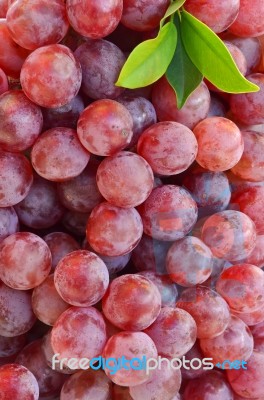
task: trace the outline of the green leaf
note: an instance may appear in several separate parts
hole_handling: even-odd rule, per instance
[[[170,5],[167,10],[164,16],[161,20],[160,22],[160,26],[162,26],[165,20],[173,14],[184,4],[186,0],[174,0]]]
[[[157,37],[153,39],[148,40],[141,43],[132,51],[122,69],[118,79],[116,85],[131,89],[148,86],[159,79],[163,75],[164,75],[170,63],[176,48],[177,40],[177,31],[173,22],[168,22],[161,28]]]
[[[182,40],[180,28],[180,20],[178,14],[175,14],[174,18],[174,22],[176,26],[178,33],[177,47],[172,60],[167,70],[166,75],[167,79],[172,87],[175,91],[177,99],[177,105],[179,109],[183,107],[186,101],[189,96],[197,87],[202,82],[203,76],[193,63],[186,52]]]
[[[200,21],[184,10],[181,14],[181,30],[184,46],[191,60],[204,76],[219,89],[229,93],[240,93],[255,92],[259,90],[258,86],[257,86],[246,79],[239,71],[231,55],[224,44],[213,31]]]

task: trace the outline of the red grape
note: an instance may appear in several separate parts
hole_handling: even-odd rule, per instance
[[[16,0],[9,9],[6,16],[8,29],[14,41],[22,47],[30,50],[34,50],[39,47],[60,42],[66,34],[69,26],[66,13],[65,5],[63,0],[54,0],[50,3],[48,3],[44,0],[36,0],[32,1],[24,0]],[[44,25],[46,29],[42,29]]]
[[[261,133],[253,131],[242,131],[242,135],[244,140],[244,151],[240,160],[232,169],[232,172],[237,176],[243,179],[251,181],[256,182],[264,181],[264,174],[263,170],[264,160],[264,137]]]
[[[116,82],[122,67],[126,59],[122,51],[114,44],[105,40],[88,40],[77,48],[74,53],[78,61],[80,62],[82,70],[82,91],[88,96],[93,99],[113,99],[120,95],[124,90],[123,88],[115,86],[115,82]]]
[[[109,284],[109,273],[105,264],[96,254],[86,250],[77,250],[67,255],[60,260],[55,270],[54,279],[56,289],[62,298],[68,303],[75,306],[86,307],[93,305],[100,301],[104,295]]]
[[[143,222],[144,232],[148,235],[157,240],[172,241],[180,239],[184,237],[191,230],[197,219],[197,205],[189,193],[184,188],[174,185],[164,185],[153,190],[147,200],[138,208]]]
[[[7,364],[0,367],[0,385],[1,389],[0,398],[2,400],[6,400],[10,399],[15,400],[39,400],[39,388],[38,383],[34,375],[26,368],[20,365],[16,364]]]
[[[125,209],[114,206],[104,201],[94,208],[87,222],[86,236],[89,243],[95,251],[102,255],[111,256],[119,256],[131,252],[136,246],[142,237],[143,229],[141,218],[137,211],[133,208]]]
[[[32,233],[26,232],[18,232],[11,235],[2,241],[0,249],[1,258],[0,259],[0,276],[3,282],[14,289],[25,290],[34,288],[43,282],[49,274],[51,267],[51,253],[46,243],[38,236]]]
[[[64,209],[59,202],[55,184],[35,175],[33,183],[27,196],[19,203],[15,207],[15,209],[19,218],[20,222],[29,227],[37,229],[41,229],[50,227],[54,225],[63,217]]]
[[[264,123],[264,104],[263,100],[264,88],[264,74],[259,73],[255,73],[247,76],[248,80],[259,86],[260,90],[257,92],[252,93],[234,94],[230,96],[230,106],[232,113],[238,121],[244,123],[245,125],[262,124]]]
[[[169,0],[155,0],[157,1],[149,0],[124,0],[124,8],[121,21],[125,26],[133,30],[138,31],[149,31],[157,27],[158,27],[160,21],[169,5]]]
[[[243,397],[247,396],[252,399],[263,396],[264,390],[264,367],[263,369],[264,361],[264,353],[253,351],[252,355],[247,362],[247,369],[243,369],[235,370],[237,369],[227,370],[227,376],[230,384],[233,390],[239,395]]]
[[[229,27],[229,31],[238,36],[243,37],[255,37],[264,34],[264,23],[262,17],[261,17],[264,12],[264,5],[262,0],[254,0],[254,2],[247,0],[240,0],[239,12],[237,17],[231,26]]]
[[[0,209],[0,242],[10,235],[11,235],[19,230],[19,224],[18,217],[14,209],[15,208],[9,207],[6,208],[2,207]]]
[[[139,272],[139,274],[150,280],[158,289],[160,293],[161,297],[161,305],[162,307],[169,306],[174,307],[178,296],[178,292],[177,287],[170,278],[166,275],[159,275],[157,274],[153,271],[141,271],[143,272]]]
[[[205,222],[202,229],[202,239],[216,257],[223,258],[231,262],[240,260],[248,256],[253,250],[256,244],[256,232],[255,225],[251,219],[245,214],[241,212],[232,210],[227,210],[215,214],[209,217]]]
[[[74,238],[66,233],[60,232],[53,232],[43,237],[43,239],[47,244],[50,250],[52,258],[52,270],[54,270],[58,263],[63,257],[72,252],[76,250],[79,250],[80,246],[79,245]]]
[[[125,93],[117,98],[116,100],[127,108],[131,115],[133,119],[133,136],[129,146],[132,147],[137,143],[140,136],[142,132],[153,124],[157,123],[157,118],[155,109],[151,102],[145,98],[131,94],[130,95]]]
[[[7,25],[5,19],[1,19],[0,22],[0,67],[5,73],[7,75],[13,78],[18,79],[20,75],[21,68],[25,60],[29,54],[29,51],[17,45],[12,39],[8,30]]]
[[[211,117],[205,119],[194,127],[194,133],[198,142],[198,152],[196,160],[203,168],[218,172],[227,170],[235,166],[241,158],[244,148],[244,142],[239,128],[230,120],[220,117]]]
[[[149,335],[155,344],[160,355],[171,358],[178,358],[183,356],[191,349],[195,342],[197,337],[197,327],[194,318],[189,313],[182,309],[170,307],[163,307],[158,317],[151,326],[143,331]]]
[[[67,361],[61,359],[77,358],[78,361],[82,358],[88,358],[89,360],[101,354],[106,342],[106,328],[104,320],[100,312],[96,309],[92,307],[71,307],[63,312],[56,322],[51,332],[51,342],[54,352],[58,354],[58,360],[62,360],[61,362],[67,366]]]
[[[217,293],[209,288],[202,286],[196,286],[198,287],[185,289],[181,294],[176,306],[188,312],[195,320],[197,327],[197,337],[201,339],[213,338],[221,334],[226,328],[230,320],[230,313],[228,305],[222,297]]]
[[[123,331],[112,336],[106,344],[103,353],[103,357],[107,359],[112,358],[118,359],[124,356],[128,361],[135,358],[141,362],[143,357],[145,356],[147,360],[151,358],[157,358],[158,354],[155,344],[149,336],[142,332],[131,332]],[[151,376],[145,369],[136,369],[130,368],[126,369],[122,368],[118,370],[115,374],[112,374],[114,365],[110,361],[110,366],[105,369],[107,376],[115,383],[122,386],[134,386],[139,385],[149,380]],[[135,365],[134,361],[133,365]]]
[[[58,128],[54,128],[47,131],[42,134],[35,143],[32,149],[31,156],[32,165],[33,167],[39,175],[48,180],[60,182],[71,179],[79,175],[85,168],[89,161],[90,155],[87,151],[81,144],[74,129],[59,127]]]
[[[77,130],[78,136],[83,146],[92,153],[101,156],[110,156],[123,149],[130,143],[133,133],[133,120],[128,110],[121,104],[113,100],[99,100],[94,102],[90,105],[82,112],[78,121]]]
[[[31,165],[27,159],[24,155],[0,151],[0,207],[7,207],[12,206],[18,203],[24,199],[27,195],[33,182],[33,178]]]
[[[163,175],[173,175],[178,174],[186,170],[193,162],[197,154],[198,148],[196,138],[190,129],[180,123],[167,121],[169,122],[161,122],[154,124],[142,133],[137,144],[137,150],[140,155],[146,159],[155,173]]]
[[[199,216],[203,217],[211,214],[217,212],[222,211],[226,209],[228,205],[230,200],[231,194],[229,183],[227,176],[222,172],[212,172],[198,169],[190,172],[184,179],[183,184],[191,193],[193,197],[197,204],[198,208]]]
[[[131,331],[139,331],[145,329],[153,323],[159,315],[161,307],[161,296],[157,287],[150,280],[143,276],[136,274],[126,274],[115,279],[111,282],[107,291],[102,301],[102,306],[103,312],[107,319],[114,325],[121,329]]]
[[[264,234],[264,216],[263,212],[264,202],[264,187],[260,186],[251,187],[242,191],[234,192],[232,196],[231,203],[231,207],[240,211],[247,215],[255,223],[257,234]]]
[[[60,394],[60,400],[71,400],[75,399],[82,400],[109,400],[111,395],[112,384],[103,371],[97,371],[89,370],[87,371],[81,371],[77,372],[68,379],[64,384]]]
[[[74,178],[65,182],[59,183],[57,187],[60,200],[63,205],[70,210],[81,212],[91,212],[94,207],[100,203],[104,199],[98,189],[96,182],[96,175],[98,164],[90,160],[88,165],[81,174]]]
[[[253,265],[247,264],[233,265],[229,269],[224,270],[217,281],[216,288],[218,292],[227,302],[231,308],[239,312],[252,312],[264,306],[264,271]]]
[[[54,282],[54,275],[49,275],[42,283],[33,290],[32,297],[32,304],[33,310],[38,319],[47,325],[53,326],[59,317],[69,306],[60,296],[56,289]]]
[[[210,371],[205,374],[197,379],[190,380],[187,384],[184,391],[183,398],[185,400],[200,400],[204,399],[209,400],[233,400],[233,396],[231,388],[224,376],[224,375],[219,372],[215,371]]]
[[[61,388],[65,380],[65,376],[62,374],[52,369],[47,365],[44,353],[41,346],[43,340],[35,340],[29,344],[21,351],[17,357],[15,362],[23,366],[29,370],[35,377],[38,383],[39,387],[40,396],[45,398],[50,396],[54,396],[59,394]]]
[[[188,128],[193,129],[197,123],[207,117],[210,105],[210,93],[205,83],[203,81],[189,97],[184,106],[180,109],[177,108],[177,101],[175,92],[165,77],[163,77],[156,83],[154,85],[152,93],[152,101],[156,111],[159,121],[176,121],[188,127]]]
[[[21,291],[12,289],[7,286],[2,282],[0,282],[0,335],[7,337],[13,337],[24,334],[30,330],[35,322],[36,318],[33,312],[31,304],[31,293],[26,291]]]
[[[97,39],[109,35],[117,26],[121,18],[123,9],[123,4],[122,0],[111,0],[100,2],[93,0],[67,0],[66,3],[68,19],[75,31],[86,37]]]
[[[161,368],[154,370],[152,376],[148,381],[136,386],[132,386],[129,390],[129,392],[133,400],[161,400],[172,400],[172,396],[176,395],[180,388],[181,384],[181,373],[179,369],[172,369],[168,362],[161,364]]]
[[[212,273],[213,265],[213,257],[211,251],[199,238],[188,236],[180,240],[177,240],[169,249],[166,259],[166,264],[167,270],[170,276],[171,280],[182,286],[194,286],[202,283],[206,281]]]
[[[12,337],[8,337],[0,336],[0,358],[7,357],[9,357],[17,354],[25,345],[26,339],[26,335],[24,334],[22,335]]]
[[[225,369],[232,369],[228,363],[223,362],[227,360],[231,362],[238,360],[242,360],[244,361],[248,360],[251,355],[253,351],[253,347],[254,343],[253,337],[247,325],[243,321],[236,317],[232,315],[229,323],[227,327],[224,332],[215,338],[205,339],[200,339],[200,345],[204,355],[206,357],[212,358],[214,364],[219,363],[224,363]]]
[[[202,3],[198,0],[187,0],[184,6],[186,10],[192,14],[197,18],[210,27],[214,32],[219,33],[225,31],[235,20],[239,12],[240,0],[224,0],[220,1],[210,0],[204,0]]]
[[[26,95],[35,103],[41,106],[55,108],[62,106],[70,102],[77,94],[80,88],[82,76],[81,67],[71,51],[65,46],[58,44],[49,45],[41,47],[31,53],[23,64],[20,77],[22,88]]]
[[[145,159],[139,155],[131,152],[123,151],[124,152],[119,152],[112,156],[104,159],[98,167],[96,178],[99,191],[107,201],[115,206],[125,208],[131,208],[137,206],[145,201],[153,189],[154,179],[153,173],[151,168]]]

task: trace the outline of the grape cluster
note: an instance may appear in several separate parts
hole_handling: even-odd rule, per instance
[[[225,94],[206,80],[202,81],[179,110],[176,96],[165,75],[151,86],[130,90],[114,85],[131,50],[147,38],[155,38],[162,17],[170,4],[169,0],[0,0],[0,400],[264,400],[264,42],[264,2],[260,0],[186,0],[184,8],[206,24],[224,41],[241,73],[261,89],[255,93]],[[113,364],[100,365],[100,359],[120,359],[130,360],[137,358],[193,361],[211,357],[214,369],[173,367],[164,362],[160,369],[122,368],[113,373]],[[226,360],[247,362],[247,369],[220,368]],[[81,368],[84,358],[94,359],[93,369]]]

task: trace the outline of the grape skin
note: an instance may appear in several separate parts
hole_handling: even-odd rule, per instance
[[[256,0],[253,2],[249,0],[240,0],[240,4],[238,16],[231,26],[229,27],[229,31],[234,34],[241,37],[255,37],[264,34],[264,25],[262,17],[264,10],[264,3],[260,0]]]
[[[39,388],[38,383],[34,375],[26,368],[20,365],[16,364],[7,364],[0,367],[0,377],[1,395],[1,399],[6,400],[11,398],[14,400],[39,400]]]

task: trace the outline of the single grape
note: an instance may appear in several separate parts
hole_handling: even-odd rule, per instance
[[[116,256],[123,255],[132,251],[136,246],[142,237],[143,229],[142,222],[139,213],[133,208],[125,209],[114,206],[106,202],[103,202],[94,208],[87,222],[86,235],[88,241],[94,250],[100,254],[108,256]]]
[[[0,67],[6,75],[11,77],[15,79],[19,79],[22,66],[25,60],[28,56],[30,52],[27,50],[17,45],[13,40],[11,36],[7,27],[6,19],[1,19],[0,22]]]
[[[217,371],[208,371],[207,373],[197,379],[189,380],[184,390],[183,399],[186,400],[198,400],[202,399],[211,400],[233,400],[233,396],[231,388],[226,379],[224,375]]]
[[[172,281],[182,286],[194,286],[203,283],[209,278],[212,273],[213,267],[213,258],[211,250],[199,239],[191,236],[188,236],[180,240],[177,240],[170,248],[167,254],[166,261],[166,267]]]
[[[133,120],[128,110],[121,104],[113,100],[99,100],[91,104],[82,112],[78,121],[77,130],[78,136],[83,146],[93,154],[104,156],[110,156],[123,149],[130,143],[133,133]]]
[[[2,282],[0,282],[0,335],[7,337],[13,337],[24,334],[30,330],[34,324],[36,320],[36,318],[33,312],[31,304],[31,293],[27,291],[21,291],[12,289],[7,286]]]
[[[115,206],[125,208],[130,208],[135,207],[144,202],[148,197],[153,189],[154,179],[153,173],[151,168],[147,161],[141,156],[131,152],[123,151],[124,152],[119,152],[112,156],[104,159],[100,164],[97,171],[96,178],[98,189],[106,200]]]
[[[229,308],[225,300],[217,293],[209,288],[202,286],[197,286],[197,287],[185,289],[181,294],[179,299],[176,304],[176,306],[188,312],[195,320],[197,327],[197,337],[201,339],[213,338],[221,334],[226,328],[230,320],[230,313]]]
[[[33,183],[27,196],[19,203],[14,207],[21,223],[31,228],[40,229],[47,228],[53,226],[61,219],[64,213],[64,207],[59,202],[59,201],[55,184],[36,175],[34,177]]]
[[[82,70],[82,91],[88,96],[93,99],[114,99],[120,95],[124,90],[123,88],[115,86],[115,82],[116,82],[122,67],[126,59],[122,51],[114,44],[105,40],[88,40],[77,48],[74,53],[76,58],[80,62]]]
[[[71,400],[75,399],[82,400],[109,400],[111,395],[112,383],[103,371],[95,371],[91,370],[77,372],[68,379],[64,384],[60,394],[60,400]]]
[[[166,257],[168,250],[172,242],[158,241],[146,235],[143,235],[140,241],[133,251],[132,254],[132,261],[134,265],[138,271],[152,271],[159,275],[163,275],[167,274],[166,267]]]
[[[47,277],[42,283],[33,290],[32,297],[32,304],[33,310],[38,319],[47,325],[53,326],[59,317],[69,306],[61,297],[57,291],[54,282],[54,275],[52,274]]]
[[[1,95],[6,92],[7,92],[9,88],[9,84],[7,76],[4,71],[0,68],[0,95]]]
[[[194,127],[194,133],[198,142],[198,152],[196,160],[203,168],[218,172],[227,170],[235,166],[241,158],[244,148],[244,142],[239,128],[231,121],[225,118],[219,117],[211,117],[205,119]]]
[[[21,70],[20,79],[23,90],[28,98],[35,103],[43,107],[52,108],[56,108],[64,105],[70,102],[77,94],[80,88],[82,76],[80,64],[74,56],[70,49],[65,46],[58,44],[49,45],[41,47],[32,52],[25,61]]]
[[[26,341],[26,336],[27,335],[23,334],[21,335],[12,337],[8,337],[0,336],[0,358],[13,356],[17,354],[25,345]]]
[[[12,398],[12,400],[39,400],[39,388],[38,383],[34,375],[26,368],[20,365],[16,364],[7,364],[0,367],[0,382],[1,392],[0,396],[1,400],[7,400]]]
[[[196,138],[190,129],[180,123],[167,121],[169,122],[161,122],[154,124],[142,133],[137,144],[137,150],[139,154],[147,160],[154,172],[154,173],[164,175],[173,175],[178,174],[184,171],[192,164],[196,157],[198,149]]]
[[[144,332],[149,335],[155,344],[160,355],[170,358],[179,358],[186,354],[191,349],[195,342],[197,337],[197,327],[194,318],[189,313],[182,309],[170,307],[163,307],[158,317]]]
[[[229,31],[234,34],[241,37],[255,37],[264,34],[264,24],[263,20],[261,16],[264,11],[264,3],[260,0],[256,0],[253,2],[249,0],[240,0],[239,12],[233,24],[229,27]]]
[[[43,129],[45,131],[52,128],[61,127],[66,127],[76,129],[77,125],[78,117],[79,119],[80,114],[85,108],[83,100],[81,96],[77,95],[68,103],[60,107],[56,108],[42,108],[43,120],[44,120]]]
[[[226,209],[229,203],[231,197],[231,193],[228,179],[224,172],[214,172],[203,170],[198,169],[193,171],[192,171],[185,177],[183,181],[183,185],[190,191],[193,197],[197,204],[198,208],[199,216],[203,217]]]
[[[231,201],[230,208],[238,210],[242,212],[252,219],[255,225],[258,234],[264,234],[264,217],[263,213],[264,201],[264,187],[260,186],[251,187],[243,191],[234,192]]]
[[[71,307],[63,312],[54,325],[51,332],[51,342],[54,353],[58,353],[58,360],[61,360],[61,363],[67,366],[67,361],[62,359],[76,358],[79,362],[81,358],[87,358],[90,360],[95,357],[99,356],[102,352],[106,342],[106,329],[104,319],[99,311],[92,307]]]
[[[253,250],[256,244],[256,230],[254,222],[245,214],[241,212],[232,210],[227,210],[215,214],[209,217],[205,222],[202,228],[202,239],[216,257],[223,258],[231,262],[240,260],[249,255]]]
[[[184,188],[174,185],[164,185],[153,190],[147,200],[141,205],[138,208],[140,214],[143,222],[144,232],[148,235],[157,240],[172,241],[183,238],[193,227],[197,219],[197,205],[189,193]]]
[[[111,282],[107,291],[102,301],[102,306],[103,312],[107,319],[114,325],[121,329],[131,331],[139,331],[145,329],[153,323],[159,315],[161,308],[161,296],[157,286],[145,277],[137,274],[127,274],[116,278]]]
[[[15,361],[18,364],[23,366],[29,370],[35,377],[38,383],[40,396],[45,398],[50,396],[51,397],[59,394],[60,391],[65,380],[65,375],[62,374],[54,370],[47,366],[45,356],[42,349],[42,339],[33,341],[29,344],[20,352]]]
[[[138,274],[141,275],[150,280],[158,289],[160,293],[161,297],[161,305],[162,307],[169,306],[174,307],[178,296],[178,292],[177,287],[171,279],[166,275],[159,275],[157,274],[153,271],[143,271]]]
[[[49,4],[44,0],[36,0],[32,1],[24,0],[17,0],[8,10],[6,17],[9,31],[14,41],[22,47],[30,50],[34,50],[40,47],[60,42],[66,34],[69,26],[67,18],[65,5],[63,0],[54,0]],[[42,29],[44,25],[46,29]]]
[[[107,342],[103,351],[103,357],[107,359],[112,358],[118,359],[124,356],[129,361],[133,360],[133,365],[136,369],[131,368],[125,369],[124,368],[120,369],[114,374],[115,366],[114,362],[109,360],[109,364],[105,371],[108,377],[115,383],[122,386],[134,386],[139,385],[149,380],[151,376],[144,368],[139,369],[138,367],[142,362],[144,356],[148,359],[152,358],[157,359],[158,355],[155,344],[149,336],[142,332],[131,332],[123,331],[112,336]]]
[[[82,146],[78,138],[75,129],[59,127],[58,128],[54,128],[47,131],[42,134],[35,143],[32,149],[31,158],[32,165],[38,174],[47,180],[59,182],[71,179],[79,175],[84,170],[88,163],[90,156],[89,152]]]
[[[240,5],[240,0],[223,0],[220,2],[213,0],[206,0],[201,3],[199,0],[187,0],[184,6],[186,10],[207,25],[215,32],[218,33],[225,31],[235,20],[238,14]]]
[[[264,271],[254,265],[246,264],[241,264],[239,265],[235,265],[223,271],[216,283],[216,288],[218,292],[227,302],[231,308],[239,312],[250,312],[255,311],[264,306]]]
[[[176,395],[180,388],[181,384],[181,371],[178,369],[172,369],[168,362],[171,360],[167,360],[162,363],[160,369],[155,369],[151,377],[148,381],[136,386],[132,386],[129,390],[129,392],[133,400],[161,400],[172,400],[172,396]]]
[[[46,243],[38,236],[32,233],[26,232],[18,232],[11,235],[2,241],[0,249],[0,276],[2,281],[13,289],[25,290],[34,288],[43,282],[50,273],[51,265],[51,253]]]
[[[73,237],[66,233],[62,232],[53,232],[43,237],[43,239],[47,244],[50,250],[52,258],[52,271],[54,270],[58,263],[63,257],[72,252],[80,249],[80,247],[76,240]]]
[[[227,360],[231,362],[238,360],[242,360],[247,361],[251,355],[253,351],[254,342],[253,337],[247,325],[241,320],[235,316],[232,315],[227,327],[223,333],[214,338],[206,339],[201,339],[200,344],[202,351],[205,357],[213,358],[213,364],[219,363],[223,363]],[[228,363],[225,363],[225,369],[229,369],[231,368]]]
[[[127,108],[131,115],[133,119],[133,136],[129,146],[132,147],[137,143],[140,136],[143,131],[149,127],[157,122],[157,117],[155,109],[151,102],[147,99],[143,97],[130,94],[130,95],[125,93],[119,96],[116,100]]]
[[[264,122],[264,105],[263,101],[264,85],[264,74],[259,73],[255,73],[247,76],[248,80],[259,86],[260,90],[254,93],[234,94],[230,96],[230,106],[232,113],[238,121],[246,125],[263,124]]]
[[[156,111],[159,121],[173,121],[178,122],[186,126],[190,129],[193,129],[197,123],[207,117],[210,105],[210,93],[205,83],[203,81],[189,97],[184,106],[180,109],[178,109],[176,95],[174,90],[164,76],[158,82],[154,84],[152,92],[152,101]]]
[[[123,9],[123,4],[122,0],[109,0],[102,3],[95,0],[67,0],[66,5],[67,13],[69,21],[74,30],[81,34],[83,36],[95,39],[105,37],[115,30],[121,18]]]
[[[96,304],[101,300],[105,293],[109,284],[109,273],[105,264],[96,254],[86,250],[77,250],[67,255],[60,260],[55,270],[54,279],[55,286],[59,294],[63,300],[72,305],[82,307],[87,307]]]
[[[33,177],[31,165],[25,156],[21,154],[0,151],[0,207],[9,207],[14,205],[18,203],[24,199],[27,195],[33,182]]]
[[[19,230],[19,224],[18,217],[13,207],[1,207],[0,210],[0,243],[7,237],[15,233]]]
[[[227,374],[228,380],[233,390],[239,395],[243,397],[247,396],[252,399],[263,396],[264,390],[264,370],[263,366],[264,362],[264,353],[253,351],[252,355],[248,360],[246,365],[247,369],[241,369],[237,370],[233,369],[231,370],[227,370]]]

